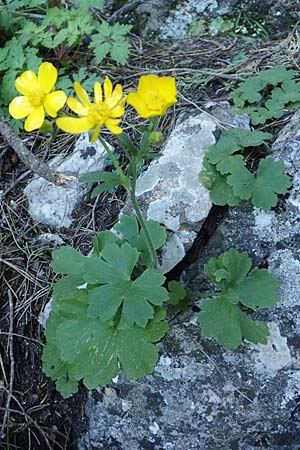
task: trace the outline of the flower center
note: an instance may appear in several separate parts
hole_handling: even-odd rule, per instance
[[[157,95],[154,95],[151,99],[149,103],[149,109],[155,111],[160,111],[163,107],[165,103],[161,96]]]
[[[97,102],[99,103],[92,104],[88,111],[88,115],[87,116],[90,121],[96,124],[101,124],[105,123],[106,120],[110,118],[110,108],[103,102]]]
[[[35,107],[43,105],[44,100],[46,95],[44,91],[41,89],[34,89],[28,96],[28,98],[31,105]]]

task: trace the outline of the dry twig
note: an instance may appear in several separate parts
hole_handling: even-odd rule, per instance
[[[63,187],[67,187],[70,181],[74,180],[74,177],[63,173],[55,172],[49,167],[49,165],[41,161],[32,154],[26,147],[23,142],[16,134],[11,128],[11,127],[2,120],[0,120],[0,132],[19,157],[28,168],[34,173],[52,183]]]
[[[141,4],[146,2],[146,0],[132,0],[132,1],[123,6],[119,9],[113,13],[108,22],[111,24],[115,23],[120,17],[121,16],[127,13]]]
[[[9,328],[8,343],[10,362],[10,376],[9,387],[6,401],[3,421],[0,434],[2,436],[4,436],[4,430],[8,423],[9,419],[9,413],[11,400],[13,395],[14,375],[14,368],[15,366],[13,348],[13,328],[14,312],[14,308],[12,296],[10,289],[8,290],[9,308]]]

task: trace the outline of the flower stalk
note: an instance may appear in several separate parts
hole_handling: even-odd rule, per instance
[[[131,185],[129,190],[129,194],[132,206],[135,212],[141,227],[144,232],[148,247],[151,257],[152,263],[154,268],[158,269],[158,263],[156,251],[151,237],[147,228],[146,223],[141,212],[139,205],[136,198],[136,188],[137,172],[136,168],[137,168],[136,164],[133,164],[132,176]]]
[[[128,179],[122,170],[118,162],[114,156],[113,153],[109,147],[104,139],[100,136],[98,138],[101,143],[105,149],[118,174],[119,175],[123,185],[127,192],[129,192],[129,184]]]
[[[154,269],[158,267],[157,255],[150,235],[147,228],[146,223],[142,215],[136,196],[137,167],[137,163],[136,159],[132,165],[132,172],[131,183],[129,183],[128,179],[122,170],[118,162],[107,144],[103,138],[99,135],[99,140],[105,149],[114,166],[116,171],[122,180],[122,184],[126,190],[130,198],[131,203],[133,208],[135,212],[139,223],[141,227],[144,232],[145,236]]]

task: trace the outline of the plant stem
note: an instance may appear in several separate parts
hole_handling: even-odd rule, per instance
[[[107,144],[103,138],[99,135],[99,139],[109,156],[116,170],[122,181],[123,185],[129,194],[132,205],[138,219],[139,223],[141,227],[144,232],[147,243],[151,257],[153,266],[156,268],[158,267],[157,257],[156,253],[151,237],[149,233],[136,198],[135,191],[136,187],[137,171],[137,161],[132,167],[132,182],[130,187],[128,179],[123,172],[118,162]]]
[[[121,168],[118,162],[114,156],[111,150],[104,139],[100,136],[99,135],[99,139],[101,143],[105,149],[109,156],[119,176],[122,181],[122,183],[126,190],[130,193],[129,184],[127,177],[126,177]]]
[[[134,209],[140,225],[142,229],[144,232],[148,247],[152,261],[153,266],[157,269],[158,265],[156,250],[155,250],[153,242],[148,230],[146,223],[143,217],[138,203],[136,197],[135,193],[136,189],[137,169],[136,164],[133,165],[132,176],[132,180],[131,187],[129,191],[130,197],[131,202]]]

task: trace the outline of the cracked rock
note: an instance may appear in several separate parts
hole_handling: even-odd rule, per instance
[[[203,265],[209,257],[218,255],[232,247],[249,252],[255,263],[265,266],[279,279],[281,300],[273,309],[256,312],[256,317],[267,322],[271,331],[267,346],[244,343],[237,351],[226,351],[211,339],[201,339],[201,331],[195,320],[196,314],[191,311],[180,319],[161,344],[161,357],[152,375],[138,381],[131,381],[122,375],[110,385],[114,395],[102,390],[90,391],[86,409],[89,425],[88,432],[81,438],[80,450],[103,449],[120,450],[242,450],[299,450],[299,424],[300,342],[299,334],[300,320],[300,193],[299,189],[300,161],[300,110],[278,137],[274,145],[274,156],[284,162],[294,183],[286,199],[281,199],[277,208],[269,213],[264,213],[246,204],[232,209],[201,252],[198,261],[184,274],[184,280],[191,291],[205,290],[205,279],[203,275]],[[124,411],[124,404],[131,406]]]

